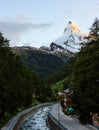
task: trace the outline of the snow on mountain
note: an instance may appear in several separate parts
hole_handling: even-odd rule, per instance
[[[64,28],[64,32],[63,35],[53,42],[50,46],[52,50],[57,51],[57,50],[59,51],[64,50],[71,53],[76,53],[80,51],[82,44],[83,43],[85,42],[84,35],[81,33],[80,28],[74,21],[69,21],[65,29]]]

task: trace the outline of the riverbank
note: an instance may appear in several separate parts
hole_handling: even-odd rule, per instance
[[[36,105],[38,106],[31,107],[19,113],[14,117],[2,128],[0,129],[3,130],[18,130],[21,124],[24,120],[25,119],[31,115],[33,113],[34,113],[39,109],[43,107],[51,105],[50,103],[43,103],[45,104]]]

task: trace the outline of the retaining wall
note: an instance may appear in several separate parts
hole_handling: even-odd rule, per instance
[[[67,130],[69,129],[65,128],[61,122],[59,122],[59,119],[58,121],[50,112],[49,116],[52,121],[62,130]]]

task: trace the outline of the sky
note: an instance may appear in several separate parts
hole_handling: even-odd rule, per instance
[[[99,0],[0,0],[0,30],[6,38],[7,37],[10,41],[10,46],[31,46],[36,47],[45,46],[49,46],[52,41],[54,41],[63,34],[64,29],[70,20],[74,21],[79,25],[82,32],[87,33],[89,32],[89,29],[94,21],[95,17],[99,18]]]

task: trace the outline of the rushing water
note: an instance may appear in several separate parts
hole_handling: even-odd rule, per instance
[[[48,115],[51,108],[49,106],[47,107],[41,108],[34,114],[33,114],[22,123],[19,129],[20,130],[51,130],[47,127],[46,122],[46,120]]]

